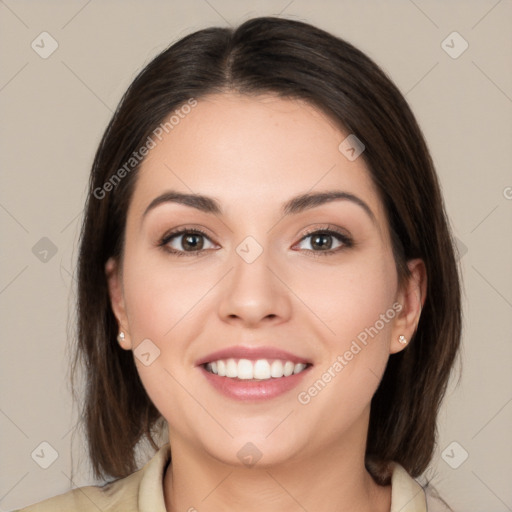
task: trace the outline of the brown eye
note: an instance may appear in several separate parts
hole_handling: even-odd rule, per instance
[[[163,247],[166,251],[179,256],[184,255],[196,255],[208,249],[208,247],[205,248],[205,239],[212,243],[206,234],[199,230],[183,230],[166,234],[159,243],[159,246]]]
[[[322,230],[317,230],[309,233],[301,239],[300,245],[302,244],[308,239],[310,239],[309,244],[311,248],[298,246],[299,248],[315,254],[316,255],[329,255],[337,253],[342,250],[353,246],[353,240],[345,234],[329,229],[324,229]]]
[[[204,242],[202,235],[194,234],[186,234],[188,235],[183,235],[182,242],[181,241],[182,247],[186,250],[200,250],[203,248]]]
[[[331,249],[333,241],[333,236],[325,233],[317,234],[311,236],[311,244],[313,248],[327,249]]]

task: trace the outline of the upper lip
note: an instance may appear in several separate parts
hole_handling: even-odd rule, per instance
[[[275,347],[263,346],[254,347],[238,345],[219,350],[209,354],[196,361],[196,365],[199,366],[214,361],[230,359],[248,359],[252,360],[263,359],[271,360],[278,359],[295,363],[313,364],[309,360],[281,349]]]

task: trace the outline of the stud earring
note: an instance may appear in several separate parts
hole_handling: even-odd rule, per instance
[[[399,343],[403,345],[407,344],[407,340],[405,336],[404,335],[400,335],[398,338]]]
[[[121,331],[117,337],[118,342],[121,343],[125,340],[125,336],[124,332]]]

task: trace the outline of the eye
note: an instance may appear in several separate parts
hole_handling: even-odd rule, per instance
[[[167,252],[179,256],[197,256],[206,251],[215,247],[206,233],[196,228],[192,229],[184,228],[179,230],[173,231],[166,233],[158,243],[161,248]],[[318,229],[310,231],[303,237],[299,243],[299,249],[305,250],[316,256],[331,255],[339,252],[354,245],[353,240],[347,235],[330,227],[322,229]],[[308,238],[312,249],[309,249],[302,246]],[[212,247],[205,247],[205,240],[209,241]]]
[[[204,241],[205,239],[211,242],[208,236],[202,231],[198,229],[185,229],[165,234],[158,244],[160,246],[166,251],[179,256],[193,256],[208,249],[205,245]]]
[[[319,229],[309,232],[302,238],[300,243],[303,244],[307,239],[311,239],[309,243],[312,249],[299,246],[300,249],[303,249],[316,254],[314,255],[331,255],[345,249],[353,246],[353,241],[349,236],[337,230],[327,228],[325,229]]]

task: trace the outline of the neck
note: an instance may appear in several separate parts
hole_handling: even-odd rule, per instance
[[[225,463],[214,458],[173,433],[170,437],[172,458],[164,477],[164,493],[167,512],[187,511],[218,512],[237,510],[275,512],[285,510],[292,512],[319,510],[326,512],[342,511],[361,512],[389,512],[391,504],[391,487],[377,485],[365,468],[364,461],[365,438],[347,438],[319,452],[297,455],[287,461],[277,465],[247,467]]]

